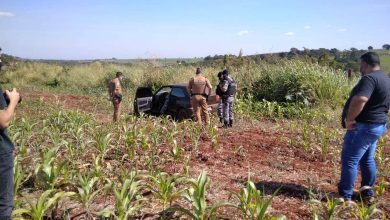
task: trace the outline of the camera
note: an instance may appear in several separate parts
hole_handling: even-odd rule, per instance
[[[6,101],[7,107],[9,105],[10,101],[10,100],[6,93],[4,91],[3,94],[4,98]],[[20,97],[18,102],[19,104],[22,100],[22,97]],[[12,90],[13,89],[8,90],[11,92]]]

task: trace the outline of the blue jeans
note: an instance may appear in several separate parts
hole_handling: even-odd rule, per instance
[[[361,175],[362,176],[361,187],[366,186],[372,187],[374,185],[376,176],[376,166],[374,157],[377,141],[384,132],[386,128],[386,124],[377,124],[357,123],[353,130],[348,130],[345,135],[341,155],[341,178],[338,187],[339,194],[347,200],[350,200],[352,197],[354,184],[356,179],[357,174],[358,164],[360,165]],[[373,190],[366,190],[362,196],[365,197],[373,196]]]
[[[13,152],[8,152],[10,153],[6,153],[0,154],[0,220],[3,220],[10,219],[11,214],[13,206],[13,156]]]

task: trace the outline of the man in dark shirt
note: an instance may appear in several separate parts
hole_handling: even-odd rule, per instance
[[[343,109],[342,120],[343,127],[347,129],[344,139],[341,157],[341,176],[338,188],[339,193],[346,201],[350,201],[352,197],[353,189],[357,174],[357,169],[359,163],[362,177],[360,192],[364,201],[368,202],[372,201],[374,193],[373,188],[376,176],[376,167],[374,157],[377,141],[381,135],[385,132],[390,102],[390,78],[381,71],[379,56],[374,52],[367,52],[361,56],[360,71],[363,76],[358,83],[353,89]]]
[[[20,97],[19,93],[14,88],[12,91],[6,90],[5,93],[9,100],[9,104],[7,106],[7,102],[3,94],[3,90],[0,89],[0,154],[0,220],[10,220],[13,206],[13,154],[14,146],[7,133],[7,128],[13,116],[15,108],[19,101]]]

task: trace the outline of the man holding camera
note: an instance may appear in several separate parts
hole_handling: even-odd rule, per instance
[[[16,89],[9,90],[5,90],[5,94],[2,89],[0,93],[5,95],[0,95],[0,220],[10,220],[13,206],[13,163],[13,154],[14,146],[11,140],[8,136],[7,132],[7,128],[14,114],[15,109],[20,99],[20,96]],[[6,97],[10,101],[7,105]]]
[[[116,122],[119,118],[121,111],[122,103],[121,105],[122,99],[122,89],[121,82],[123,79],[123,73],[121,72],[117,72],[116,74],[116,78],[110,81],[109,88],[109,95],[114,107],[113,121]]]
[[[343,127],[347,129],[344,139],[341,155],[341,176],[338,188],[339,193],[346,201],[350,201],[352,197],[354,185],[358,171],[358,167],[360,164],[361,176],[361,183],[360,194],[364,202],[368,203],[372,203],[374,199],[374,192],[373,187],[375,183],[376,173],[376,167],[374,158],[377,141],[386,129],[386,124],[388,120],[388,113],[390,105],[390,78],[381,70],[379,56],[374,52],[367,52],[361,56],[360,70],[362,77],[358,83],[353,89],[343,109],[342,120]]]

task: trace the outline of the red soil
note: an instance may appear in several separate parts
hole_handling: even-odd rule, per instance
[[[288,146],[285,137],[294,137],[294,133],[275,127],[275,123],[266,121],[260,125],[252,126],[245,126],[243,122],[234,128],[218,130],[219,146],[212,147],[211,141],[207,137],[201,138],[198,153],[192,156],[190,163],[191,173],[194,177],[199,175],[200,171],[204,169],[213,182],[208,192],[208,200],[212,202],[228,200],[232,192],[238,192],[244,185],[250,173],[252,179],[260,189],[264,189],[266,195],[271,195],[275,190],[280,189],[278,195],[274,198],[269,213],[286,215],[288,219],[311,219],[313,215],[309,209],[308,192],[309,187],[320,193],[337,193],[337,183],[339,176],[339,155],[331,155],[324,160],[313,154],[304,153],[303,148]],[[57,102],[65,108],[85,112],[95,112],[98,119],[103,123],[111,120],[111,112],[107,113],[96,111],[96,107],[89,97],[85,96],[63,95],[55,95],[44,93],[29,93],[24,95],[25,99],[43,99],[44,101]],[[387,190],[381,200],[381,209],[390,214],[390,194]],[[222,211],[229,215],[228,219],[240,219],[236,214],[232,214],[229,208]],[[166,168],[167,172],[182,168],[180,164],[175,167],[171,166]],[[189,140],[184,148],[191,146]],[[390,182],[390,177],[386,177],[386,181]],[[387,149],[386,156],[390,153]]]

